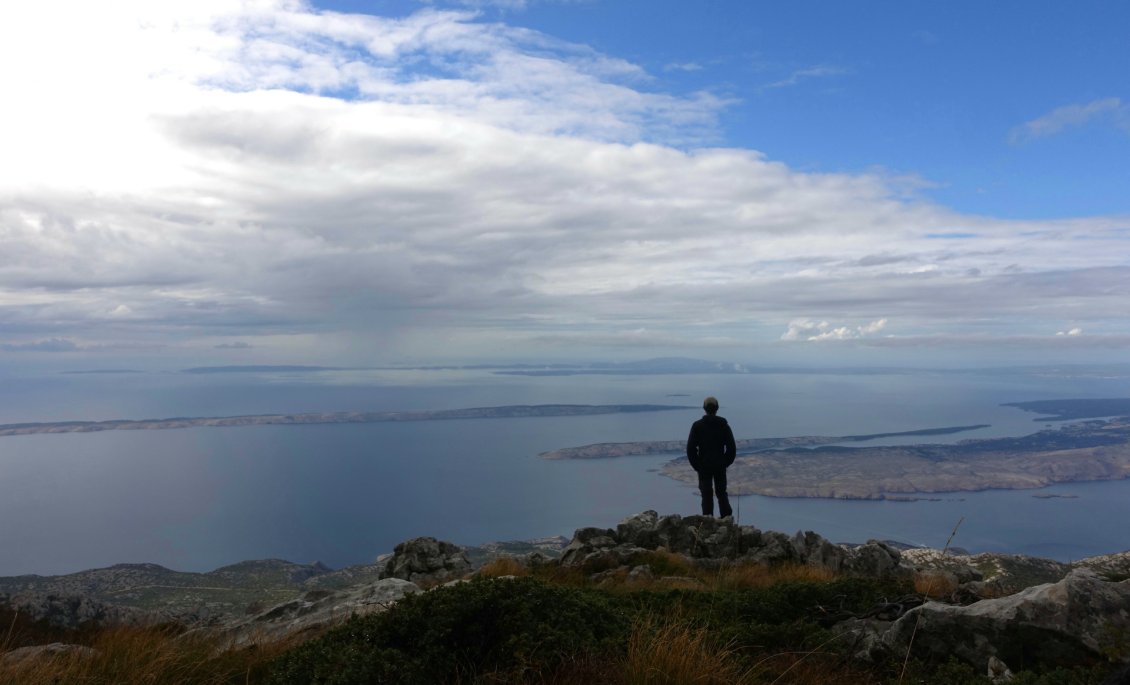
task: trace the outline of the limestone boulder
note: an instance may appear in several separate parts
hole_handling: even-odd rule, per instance
[[[847,550],[837,570],[852,575],[879,578],[910,578],[915,570],[902,562],[900,551],[885,543],[875,540],[871,540],[866,543]]]
[[[849,553],[844,547],[832,544],[821,536],[811,531],[797,533],[791,541],[797,559],[803,559],[806,565],[824,567],[836,571],[841,570]]]
[[[398,544],[395,548],[392,557],[387,560],[384,570],[380,574],[381,578],[397,578],[414,583],[439,583],[463,576],[471,571],[472,566],[468,556],[462,548],[452,543],[438,540],[432,537],[420,537]]]
[[[384,611],[408,594],[419,592],[420,588],[413,583],[399,578],[388,578],[340,591],[312,590],[295,599],[281,603],[262,612],[251,618],[231,625],[224,631],[233,646],[277,641],[281,639],[338,623],[352,616],[361,616]]]
[[[1123,636],[1130,634],[1130,581],[1116,582],[1106,581],[1089,569],[1076,569],[1061,581],[1032,587],[1006,597],[982,600],[964,607],[928,602],[895,621],[882,637],[882,645],[896,653],[904,653],[911,643],[915,653],[924,658],[947,659],[951,654],[982,670],[987,669],[990,657],[995,657],[1013,669],[1027,669],[1041,665],[1063,666],[1091,664],[1109,659],[1130,663],[1130,651],[1125,648]]]

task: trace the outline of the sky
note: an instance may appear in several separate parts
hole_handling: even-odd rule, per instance
[[[760,364],[961,366],[1125,361],[1130,342],[1130,7],[1121,1],[791,2],[636,0],[247,0],[10,2],[0,7],[0,369],[174,368],[206,364],[408,365],[450,363],[624,360],[677,356]]]

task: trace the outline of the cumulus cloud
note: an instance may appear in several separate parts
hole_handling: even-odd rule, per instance
[[[649,90],[653,81],[641,67],[588,48],[463,12],[427,11],[396,19],[316,11],[299,1],[76,4],[65,23],[43,3],[5,4],[0,11],[0,69],[8,86],[0,150],[0,327],[16,340],[82,339],[84,349],[238,339],[307,353],[358,348],[378,361],[385,356],[523,353],[550,339],[583,351],[639,344],[688,352],[702,345],[743,349],[753,341],[796,340],[877,340],[888,316],[904,330],[961,330],[972,322],[1024,312],[1033,326],[1051,332],[1063,321],[1116,326],[1130,293],[1124,217],[1029,221],[963,215],[915,198],[882,174],[805,174],[752,150],[706,147],[725,102],[707,93],[683,96]]]
[[[853,327],[845,326],[834,327],[827,321],[814,321],[807,319],[795,319],[790,322],[786,331],[779,339],[787,341],[816,341],[856,339],[877,333],[887,325],[887,319],[883,318],[863,325]]]
[[[1052,136],[1070,128],[1081,127],[1099,119],[1120,120],[1130,120],[1130,107],[1123,104],[1119,98],[1111,97],[1092,101],[1084,104],[1075,104],[1059,107],[1044,115],[1014,128],[1010,133],[1009,140],[1014,144],[1024,143],[1039,138]]]

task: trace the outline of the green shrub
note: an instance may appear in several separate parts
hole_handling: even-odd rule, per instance
[[[487,674],[508,679],[550,670],[574,655],[600,653],[625,642],[629,627],[628,619],[597,592],[553,586],[531,578],[476,580],[405,597],[385,613],[350,620],[339,628],[285,655],[275,665],[270,682],[281,685],[472,682]]]

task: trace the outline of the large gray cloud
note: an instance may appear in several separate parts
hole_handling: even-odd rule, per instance
[[[474,14],[428,11],[400,20],[316,12],[297,2],[140,6],[141,20],[123,12],[75,8],[92,26],[72,34],[50,13],[5,17],[3,64],[42,64],[40,73],[15,75],[16,122],[0,133],[11,160],[0,174],[0,320],[11,350],[59,338],[82,348],[138,342],[230,349],[236,344],[301,353],[363,346],[377,356],[527,354],[548,343],[575,355],[637,344],[669,349],[770,344],[904,339],[921,344],[950,339],[1041,341],[1069,329],[1125,336],[1121,319],[1130,291],[1125,247],[1130,221],[1115,217],[1039,222],[961,215],[907,194],[901,180],[875,175],[801,173],[748,150],[703,147],[725,102],[706,93],[683,97],[649,90],[649,77],[638,66],[530,31],[479,20]]]

